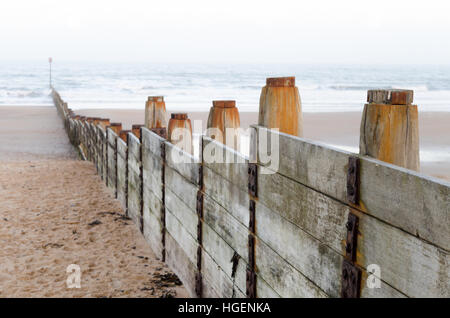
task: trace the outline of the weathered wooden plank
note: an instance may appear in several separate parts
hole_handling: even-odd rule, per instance
[[[243,191],[248,192],[248,159],[243,155],[231,148],[226,146],[219,142],[204,136],[202,144],[204,156],[203,157],[203,163],[204,167],[207,167],[217,174],[236,186]],[[207,154],[218,154],[215,161],[212,159],[208,160]]]
[[[345,240],[347,231],[345,227],[350,209],[349,206],[311,189],[301,184],[279,174],[270,174],[270,175],[258,173],[258,199],[261,204],[280,215],[322,242],[341,254],[345,255],[344,244],[343,240]],[[258,172],[260,171],[260,167],[258,167]]]
[[[102,173],[102,164],[103,166],[102,159],[102,142],[100,133],[99,128],[100,130],[100,126],[96,126],[94,131],[96,138],[96,145],[95,143],[96,151],[96,166],[97,172],[101,177]]]
[[[273,131],[259,126],[251,126],[263,135],[268,135],[271,140],[278,140],[279,148],[273,151],[280,151],[278,168],[272,170],[343,202],[347,202],[346,184],[348,161],[349,156],[360,157],[360,200],[358,208],[375,217],[435,244],[449,251],[450,247],[450,183],[429,177],[373,159],[339,150],[319,143]],[[262,160],[258,153],[258,163],[267,166]],[[261,135],[254,134],[260,139]]]
[[[107,174],[108,181],[107,184],[110,189],[115,193],[116,189],[116,155],[115,151],[116,145],[116,141],[117,137],[115,133],[111,129],[107,129],[107,140],[108,138],[107,147],[108,156],[107,169],[108,173]]]
[[[211,257],[230,279],[234,279],[235,285],[239,290],[244,291],[246,290],[246,275],[245,270],[239,271],[236,271],[233,277],[232,272],[233,263],[232,260],[233,256],[236,251],[228,244],[206,223],[202,221],[202,234],[203,238],[202,243],[203,248]],[[238,265],[243,265],[242,268],[245,267],[245,260],[239,257],[239,261]]]
[[[214,285],[208,281],[203,274],[202,283],[202,298],[220,298],[220,294],[212,287]]]
[[[164,179],[165,183],[165,187],[170,188],[174,194],[176,194],[179,200],[183,201],[186,206],[193,211],[196,211],[197,197],[197,193],[199,189],[198,185],[193,184],[182,176],[176,171],[170,167],[166,166],[164,170],[165,174],[165,178]]]
[[[236,269],[236,273],[234,278],[230,278],[220,266],[214,260],[208,252],[203,249],[202,252],[202,271],[203,281],[208,283],[203,285],[206,289],[203,296],[206,297],[235,298],[245,298],[245,290],[243,291],[235,284],[236,280],[236,276],[245,276],[246,266],[244,262],[239,262]],[[212,289],[212,291],[208,290]]]
[[[326,293],[333,297],[339,297],[341,289],[341,268],[343,257],[295,225],[282,218],[278,213],[275,213],[256,201],[256,216],[257,236],[263,241],[283,258]]]
[[[142,207],[141,180],[141,170],[140,153],[141,149],[139,140],[134,136],[131,133],[128,138],[128,214],[133,220],[139,229],[141,228],[141,211]]]
[[[247,228],[230,214],[222,207],[210,197],[208,195],[204,195],[203,208],[203,221],[209,225],[232,249],[236,251],[243,260],[248,264],[248,236],[249,232]]]
[[[156,157],[145,152],[145,148],[143,148],[144,153],[143,154],[143,172],[144,192],[148,189],[155,193],[156,197],[157,196],[161,201],[163,197],[163,185],[162,181],[163,175],[163,163],[162,159]]]
[[[166,232],[166,262],[171,269],[172,269],[182,282],[191,297],[196,297],[195,290],[195,276],[197,271],[196,266],[192,263],[187,255],[180,246],[170,234]]]
[[[163,162],[161,147],[164,143],[164,139],[155,134],[147,129],[143,128],[142,131],[142,156],[144,192],[150,190],[161,200],[163,199],[163,186],[162,182],[163,178]]]
[[[256,294],[257,298],[281,298],[281,296],[277,293],[267,284],[262,277],[258,276],[256,282]]]
[[[131,169],[129,167],[128,176],[128,215],[133,221],[139,229],[141,226],[140,222],[141,210],[141,201],[140,180],[140,176]]]
[[[410,296],[419,296],[418,292],[425,292],[431,295],[441,295],[444,290],[444,282],[449,280],[448,253],[400,230],[363,213],[359,213],[361,236],[358,243],[359,250],[357,263],[364,268],[372,264],[379,264],[383,270],[382,279],[390,285]],[[258,178],[259,196],[259,203],[267,207],[312,236],[341,255],[345,255],[344,241],[346,236],[346,223],[351,210],[349,206],[313,190],[279,174],[265,175],[260,173]],[[261,215],[257,209],[257,223],[258,225]],[[394,246],[391,238],[396,238]],[[425,271],[431,271],[425,275]]]
[[[165,143],[165,139],[152,132],[146,128],[142,127],[142,141],[144,149],[144,152],[148,153],[152,153],[155,156],[159,158],[161,157],[162,153],[161,148],[162,150],[161,144]]]
[[[318,240],[292,223],[287,221],[277,213],[271,211],[259,202],[256,203],[257,227],[257,234],[261,239],[287,262],[295,268],[327,294],[332,297],[339,297],[341,289],[341,275],[343,255]],[[395,281],[387,281],[385,276],[383,276],[382,287],[378,292],[379,295],[389,296],[395,294],[401,297],[401,293],[391,283]],[[371,262],[362,264],[357,262],[362,267],[363,272]],[[383,264],[389,262],[377,257],[378,264]],[[358,240],[358,246],[364,246],[365,240]],[[360,231],[364,236],[365,231],[370,231],[360,227]],[[376,228],[374,232],[378,237],[379,233]],[[389,236],[383,237],[383,239],[388,240]],[[299,249],[302,253],[298,253]],[[386,280],[389,284],[385,284]]]
[[[128,139],[128,158],[129,160],[133,160],[137,162],[140,162],[141,160],[141,154],[140,156],[141,148],[141,144],[139,140],[133,134],[129,134]]]
[[[368,278],[368,274],[366,271],[362,271],[361,276],[361,286],[360,297],[363,298],[406,298],[408,297],[397,290],[386,284],[385,282],[381,281],[381,285],[380,288],[370,288],[367,283]]]
[[[107,130],[108,134],[107,132],[107,139],[108,141],[111,145],[115,145],[116,139],[118,137],[117,135],[112,129],[108,128]],[[87,128],[87,125],[86,126]]]
[[[443,248],[450,252],[450,183],[429,177],[398,167],[384,163],[371,158],[363,157],[360,163],[360,199],[362,210],[384,221]]]
[[[357,247],[357,263],[366,268],[371,264],[379,264],[381,271],[381,279],[410,297],[450,297],[450,253],[438,248],[374,218],[366,216],[360,214],[359,227],[360,236]]]
[[[195,210],[185,204],[170,188],[166,187],[165,190],[165,205],[167,209],[171,211],[178,220],[182,221],[183,226],[190,235],[195,238],[197,237],[197,231],[198,217]]]
[[[165,142],[165,151],[166,165],[177,171],[181,175],[192,183],[198,185],[200,181],[199,178],[199,171],[200,165],[199,160],[192,155],[184,151],[180,148],[176,146],[169,142]]]
[[[245,191],[233,184],[226,179],[220,176],[204,165],[203,170],[203,176],[204,192],[212,198],[245,226],[248,226],[249,222],[249,198],[248,191]]]
[[[98,126],[99,142],[100,152],[99,156],[100,162],[100,166],[101,176],[103,180],[106,180],[106,144],[105,140],[106,138],[106,134],[102,127]]]
[[[197,258],[197,249],[198,245],[197,241],[186,229],[183,225],[181,221],[177,219],[171,211],[166,208],[166,230],[174,239],[177,242],[193,264],[196,264]]]
[[[129,156],[128,159],[128,166],[129,172],[132,172],[138,175],[140,174],[141,164],[139,160],[135,160],[137,159],[133,156]]]
[[[143,228],[143,234],[146,240],[149,244],[153,251],[158,257],[162,257],[163,250],[162,239],[162,231],[163,227],[161,221],[162,203],[150,190],[144,198],[143,202],[144,206],[143,215],[143,219],[144,223]]]
[[[127,145],[121,140],[117,138],[117,198],[121,203],[124,210],[126,209],[127,202],[127,168],[128,164],[126,158],[127,149]]]
[[[126,160],[128,148],[126,143],[121,139],[119,138],[117,141],[117,150],[118,156],[119,156],[124,160]]]
[[[90,160],[91,162],[95,162],[96,149],[95,146],[95,136],[94,131],[95,125],[94,127],[93,123],[88,123],[88,134],[89,138],[88,145]]]
[[[257,267],[258,278],[262,277],[273,290],[282,297],[295,298],[324,298],[328,295],[276,253],[268,246],[257,238],[255,244],[255,260]],[[298,253],[302,253],[301,249],[299,249]]]
[[[143,198],[144,209],[144,213],[147,211],[155,215],[159,220],[161,219],[162,207],[162,201],[155,193],[152,189],[145,185],[145,177],[144,177]],[[158,186],[162,187],[162,184]]]

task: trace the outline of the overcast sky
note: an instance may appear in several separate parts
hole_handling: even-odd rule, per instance
[[[23,59],[42,59],[51,56],[60,60],[100,61],[179,62],[257,62],[279,63],[283,62],[306,63],[393,63],[450,64],[450,6],[447,1],[428,0],[415,1],[381,0],[373,1],[351,0],[310,0],[306,1],[290,0],[221,0],[176,0],[146,1],[128,0],[124,1],[104,0],[1,0],[0,5],[0,60]]]

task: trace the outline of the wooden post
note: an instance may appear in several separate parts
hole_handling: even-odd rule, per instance
[[[267,78],[266,82],[266,86],[262,88],[260,99],[259,114],[259,125],[269,128],[278,128],[280,132],[300,137],[303,137],[303,120],[300,95],[298,89],[295,85],[295,77],[282,77],[278,78]]]
[[[115,135],[119,135],[119,134],[122,129],[122,124],[120,123],[111,123],[109,127],[112,130],[117,134]]]
[[[240,151],[240,134],[239,130],[240,126],[240,119],[239,112],[233,100],[228,101],[213,101],[213,105],[210,110],[207,125],[207,136],[220,142],[236,150]],[[213,128],[217,129],[221,132],[221,136],[217,136]],[[229,132],[227,136],[227,131]]]
[[[166,109],[164,100],[163,96],[149,96],[145,108],[145,127],[149,129],[166,127]]]
[[[106,118],[101,118],[99,122],[100,126],[106,131],[106,127],[110,125],[110,119]]]
[[[420,167],[419,152],[419,143],[418,110],[417,105],[412,105],[413,99],[413,90],[369,90],[362,117],[360,135],[360,154],[365,155],[412,170],[419,171]]]
[[[172,113],[171,116],[168,127],[168,139],[169,141],[185,151],[192,154],[193,150],[192,143],[192,127],[191,122],[188,118],[186,113]],[[180,127],[183,130],[175,130]]]
[[[138,139],[142,138],[140,137],[141,135],[141,127],[144,127],[144,125],[138,124],[133,124],[132,127],[132,132]]]
[[[119,138],[120,138],[126,143],[127,143],[128,135],[129,132],[131,132],[131,130],[121,130],[119,134]]]

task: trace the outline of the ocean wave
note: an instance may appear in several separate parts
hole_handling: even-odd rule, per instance
[[[8,90],[10,89],[2,90],[0,88],[0,96],[10,98],[38,98],[46,96],[48,96],[48,93],[46,92],[33,90],[29,91],[19,90]]]
[[[328,86],[322,86],[319,88],[323,89],[342,90],[342,91],[351,90],[355,90],[359,91],[362,90],[364,91],[374,89],[394,89],[394,87],[392,86],[378,86],[358,85],[330,85]]]
[[[352,84],[348,85],[334,85],[320,86],[319,89],[322,90],[331,89],[329,90],[346,91],[364,91],[376,89],[405,89],[412,90],[415,92],[439,91],[444,91],[449,89],[441,86],[441,88],[436,87],[432,87],[432,88],[427,85],[407,86],[409,85],[390,85],[386,86],[374,84],[372,85],[359,85]]]

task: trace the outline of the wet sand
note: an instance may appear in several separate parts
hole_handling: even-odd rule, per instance
[[[188,297],[187,292],[167,266],[156,257],[133,222],[124,216],[119,202],[115,200],[96,172],[92,163],[80,161],[68,141],[64,131],[61,119],[57,117],[55,108],[15,107],[0,107],[0,245],[0,297]],[[72,263],[81,267],[81,288],[67,288],[66,282],[69,275],[66,270]]]
[[[421,172],[425,174],[450,181],[450,112],[421,112],[419,115],[419,126],[421,157]],[[334,113],[304,113],[304,137],[313,140],[318,141],[338,147],[350,151],[355,152],[359,152],[359,137],[361,116],[361,112],[338,112]],[[144,110],[106,109],[84,109],[75,111],[78,114],[94,117],[106,117],[111,119],[111,122],[120,122],[124,125],[124,129],[130,129],[132,124],[144,124]],[[241,127],[245,129],[249,127],[249,125],[257,123],[258,115],[256,112],[240,112]],[[206,129],[207,112],[188,112],[191,121],[197,120],[201,120],[203,125],[203,129]]]

